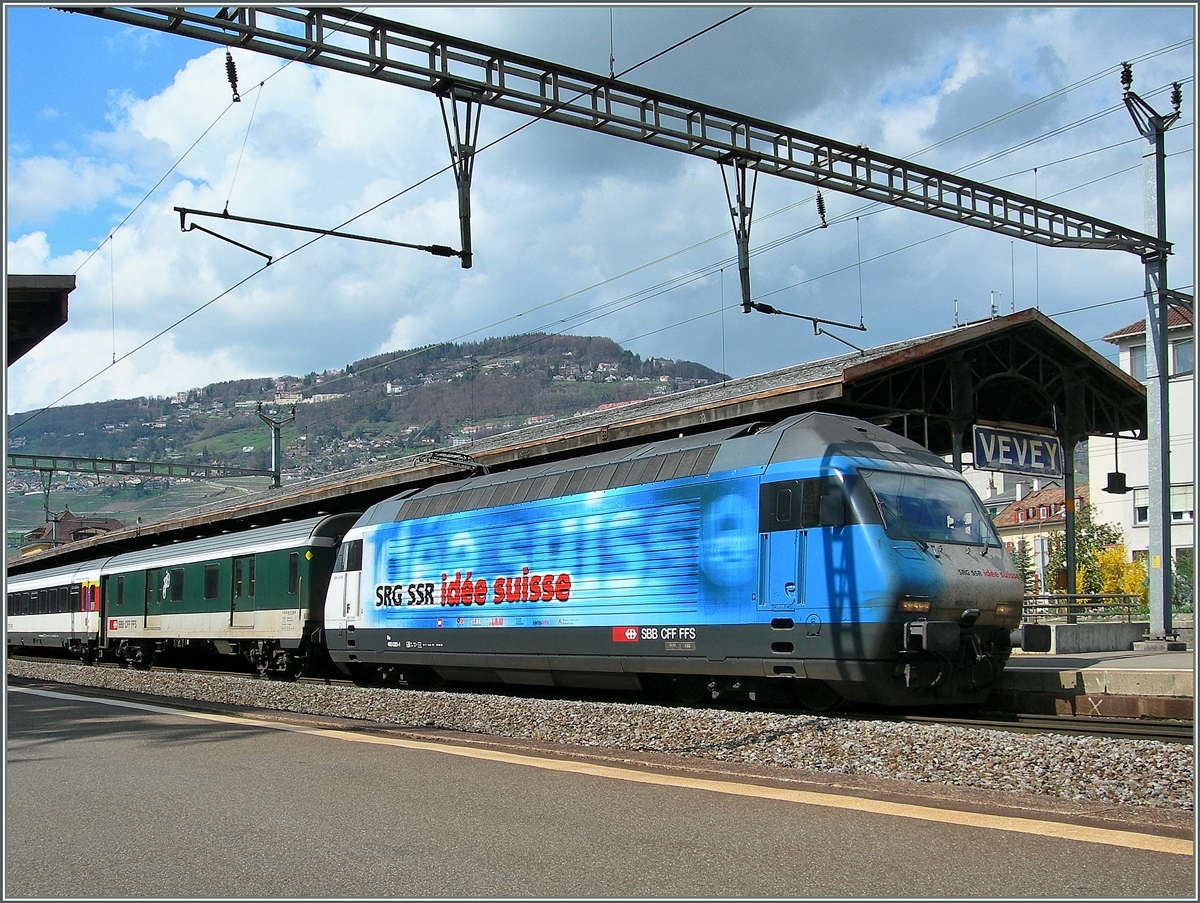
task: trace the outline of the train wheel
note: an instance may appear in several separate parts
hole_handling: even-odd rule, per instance
[[[427,666],[415,665],[401,666],[402,677],[405,684],[409,686],[436,689],[445,686],[446,681],[443,676]]]
[[[359,663],[351,663],[349,666],[351,678],[355,685],[360,686],[378,686],[380,682],[378,669],[372,666]]]
[[[710,681],[707,677],[689,675],[673,677],[670,681],[671,689],[676,699],[686,704],[692,705],[711,700],[712,694],[709,687]]]
[[[839,694],[822,681],[809,679],[795,680],[794,692],[797,699],[805,709],[815,712],[825,712],[833,710],[843,701]]]

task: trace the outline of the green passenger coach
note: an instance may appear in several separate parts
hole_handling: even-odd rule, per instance
[[[244,657],[262,673],[295,674],[304,667],[321,625],[327,585],[341,537],[358,517],[357,512],[313,518],[187,542],[177,548],[155,547],[110,558],[103,570],[104,619],[102,644],[109,656],[131,664],[146,665],[153,658],[191,650]]]

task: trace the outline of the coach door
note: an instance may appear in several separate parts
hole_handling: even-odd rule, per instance
[[[146,572],[146,577],[144,603],[144,629],[160,629],[163,609],[163,601],[168,589],[163,582],[167,578],[168,570],[160,569],[151,569]]]
[[[253,627],[255,620],[255,555],[233,558],[231,613],[231,627]]]

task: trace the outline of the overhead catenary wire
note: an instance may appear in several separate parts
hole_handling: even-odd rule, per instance
[[[125,355],[114,361],[50,403],[34,412],[12,429],[20,429],[43,412],[60,403],[123,360],[142,349],[250,280],[264,270],[264,265],[136,347]],[[621,77],[749,11],[752,7],[745,7],[619,73],[617,77]],[[342,228],[453,168],[452,163],[446,166],[334,227],[333,232]],[[233,100],[218,117],[161,178],[117,227],[123,225],[157,188],[233,106]],[[476,150],[477,154],[522,131],[560,107],[577,99],[577,97],[556,105],[550,105],[536,117]],[[275,264],[318,242],[325,235],[318,235],[274,259]],[[287,68],[295,60],[291,60],[257,86],[261,89],[265,81]],[[360,10],[340,27],[346,27],[365,10]],[[81,269],[99,248],[80,265]]]
[[[224,208],[227,213],[229,207],[246,146],[259,101],[262,95],[262,89],[265,84],[265,80],[258,85],[259,90],[255,92],[255,99],[247,125],[246,130],[232,177]]]
[[[210,124],[145,194],[112,231],[112,235],[121,229],[189,155],[195,148],[233,107],[236,101],[232,101],[218,114]],[[293,59],[288,61],[265,78],[254,90],[260,90],[266,83],[297,61]],[[90,262],[103,246],[101,242],[73,272],[75,276]],[[341,30],[351,24],[357,17],[365,12],[365,6],[337,27],[331,30],[331,34]]]
[[[630,71],[637,68],[639,66],[643,65],[653,59],[655,59],[662,55],[664,53],[669,52],[669,50],[674,49],[674,47],[680,46],[681,44],[686,43],[687,40],[691,40],[693,38],[688,38],[683,41],[679,42],[666,50],[661,52],[658,54],[643,61],[635,66],[629,68],[631,69],[628,69],[621,73],[623,75]],[[747,11],[748,11],[749,7],[740,11],[729,16],[717,23],[709,27],[703,31],[696,33],[698,34],[691,37],[695,37],[708,31],[729,20]],[[386,199],[379,204],[374,206],[375,207],[370,208],[359,215],[360,216],[365,215],[373,210],[376,209],[384,203],[386,203],[391,200],[394,200],[396,196],[397,197],[404,193],[404,192],[397,193],[399,194],[393,196],[392,198]],[[307,242],[302,245],[294,249],[286,255],[284,256],[291,256],[289,255],[299,251],[311,244],[313,242]],[[492,142],[492,145],[488,145],[489,147],[493,145],[504,138],[507,137],[512,134],[515,134],[516,131],[520,131],[520,129],[516,129],[511,133],[508,134],[510,135],[501,136],[501,138],[496,140],[498,141],[496,142]],[[510,320],[523,315],[525,315],[529,312],[524,312],[521,314],[513,316],[515,317],[506,318],[506,320]],[[534,119],[529,122],[521,126],[521,128],[527,127],[527,126],[533,124],[531,123],[538,120]],[[547,306],[552,303],[556,303],[557,301],[562,299],[556,299],[556,301],[554,302],[549,302],[548,301],[546,305],[540,305],[540,307],[543,306]],[[637,269],[641,269],[646,268],[644,267],[649,265],[645,265],[642,267],[640,267],[630,271],[628,272],[633,272]],[[441,170],[437,173],[432,174],[437,175],[449,168],[448,166],[446,169]],[[406,188],[405,191],[411,190],[413,188],[417,186],[415,184],[414,186],[410,186],[407,190]],[[581,293],[582,291],[586,291],[590,289],[585,289],[577,293],[572,293],[573,295]],[[786,240],[790,240],[792,238],[796,237],[795,235],[790,237]],[[1160,52],[1166,52],[1167,49],[1171,49],[1172,48],[1167,48]],[[1068,89],[1060,89],[1060,91],[1064,91],[1069,89],[1070,87],[1069,85]],[[182,322],[188,318],[186,317],[182,320],[176,322]],[[713,240],[717,238],[722,237],[720,236],[715,236]],[[352,219],[347,221],[347,223],[353,221],[353,217]],[[258,271],[257,271],[251,275],[256,275]],[[196,312],[198,312],[198,311],[203,308],[199,308]],[[139,349],[145,346],[143,345],[144,346],[139,346]],[[208,306],[207,302],[204,307]],[[80,389],[83,385],[85,384],[81,384]],[[279,70],[277,72],[272,74],[277,74]],[[481,150],[482,150],[487,148],[481,148]],[[769,216],[774,214],[768,214],[768,216]],[[1174,45],[1177,46],[1183,46],[1181,45]],[[417,183],[418,185],[423,183]],[[765,219],[767,217],[761,217]],[[699,243],[703,245],[703,242]],[[170,327],[167,329],[169,329],[174,327]],[[613,277],[616,278],[621,278],[619,277]],[[604,280],[607,281],[612,281],[610,280]],[[724,234],[728,234],[726,233],[721,233]],[[803,234],[801,233],[796,233],[799,234]],[[945,234],[949,234],[947,233],[942,233]],[[668,255],[671,256],[675,256],[673,255]],[[428,180],[424,180],[422,181],[426,181]],[[570,296],[566,296],[564,297],[568,297]],[[71,391],[75,391],[77,390],[73,390]],[[70,394],[72,393],[68,393],[68,395]],[[261,87],[261,83],[260,86],[258,87]],[[622,274],[625,275],[627,274]],[[212,299],[215,300],[217,299]],[[63,396],[66,397],[68,396]]]

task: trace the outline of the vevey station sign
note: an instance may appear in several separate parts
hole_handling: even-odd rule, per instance
[[[974,425],[974,468],[981,470],[1007,472],[1044,477],[1062,477],[1064,468],[1064,457],[1061,443],[1056,437],[1014,430]]]

